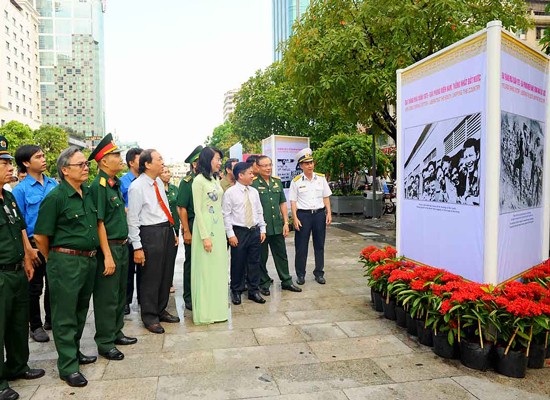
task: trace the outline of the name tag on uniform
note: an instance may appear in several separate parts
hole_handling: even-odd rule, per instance
[[[303,186],[299,186],[298,189],[299,192],[303,192],[307,191],[307,187],[305,185]]]
[[[262,189],[262,190],[266,189],[266,188],[262,186],[258,186],[258,189]]]

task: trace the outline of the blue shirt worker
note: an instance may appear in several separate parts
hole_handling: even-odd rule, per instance
[[[326,228],[332,221],[329,197],[332,193],[323,174],[314,172],[314,161],[311,148],[306,148],[297,153],[296,160],[303,172],[292,180],[289,190],[289,199],[291,203],[291,209],[295,231],[295,247],[296,251],[295,262],[295,270],[298,284],[303,285],[305,281],[307,256],[310,236],[313,236],[313,244],[315,260],[315,268],[313,272],[316,281],[320,284],[325,284],[324,271],[324,248],[326,233]]]
[[[120,189],[125,205],[127,211],[128,208],[128,191],[131,184],[139,175],[138,169],[139,167],[139,159],[143,149],[135,147],[128,150],[125,157],[129,171],[120,178]],[[124,308],[124,314],[126,315],[130,314],[130,306],[133,300],[134,288],[134,279],[135,277],[138,305],[140,300],[140,287],[141,271],[134,262],[133,255],[133,247],[129,240],[127,244],[129,253],[127,280],[126,299],[126,304]]]
[[[29,283],[30,307],[30,337],[37,342],[46,342],[50,339],[45,330],[51,330],[51,312],[49,296],[49,286],[46,274],[46,260],[38,250],[34,238],[34,230],[40,205],[47,194],[57,186],[57,182],[44,174],[47,168],[46,160],[43,150],[37,145],[23,145],[16,150],[15,157],[19,172],[26,173],[26,176],[12,191],[27,226],[27,233],[30,243],[34,250],[32,256],[35,269],[33,278]],[[44,325],[42,322],[40,298],[44,290]]]
[[[12,194],[1,187],[6,183],[10,182],[13,175],[12,157],[8,152],[8,141],[4,136],[0,136],[0,242],[2,246],[0,258],[0,347],[3,351],[0,360],[0,399],[19,399],[19,394],[9,387],[8,380],[19,379],[34,379],[42,377],[46,372],[42,369],[30,369],[28,365],[29,355],[28,335],[29,299],[28,279],[32,279],[34,271],[31,259],[32,248],[27,238],[25,222]]]

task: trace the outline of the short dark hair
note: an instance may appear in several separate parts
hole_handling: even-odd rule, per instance
[[[146,163],[151,163],[152,161],[152,153],[157,151],[154,149],[145,149],[147,150],[143,150],[140,154],[138,172],[141,174],[145,172],[146,170]]]
[[[255,154],[253,154],[247,157],[246,163],[253,164],[257,163],[257,161],[260,156],[261,155]]]
[[[142,148],[136,147],[128,150],[125,157],[126,159],[127,166],[130,167],[130,162],[134,160],[137,155],[142,155],[140,154],[144,151]]]
[[[32,145],[23,145],[18,148],[15,153],[14,157],[19,171],[27,173],[27,167],[22,163],[29,162],[32,156],[37,152],[43,150],[39,146],[30,144]]]
[[[463,149],[465,149],[469,147],[474,147],[475,152],[478,154],[479,154],[480,150],[480,143],[479,139],[471,138],[470,138],[466,140],[463,146]]]
[[[216,153],[220,154],[220,158],[223,158],[223,152],[215,147],[211,147],[207,146],[208,147],[204,147],[199,156],[197,167],[197,174],[202,174],[207,180],[211,180],[213,175],[211,163]]]
[[[265,155],[259,155],[256,160],[256,164],[259,166],[259,164],[262,160],[267,159],[271,160],[271,158],[269,156]]]
[[[233,168],[233,176],[234,174],[236,180],[238,180],[239,176],[239,174],[244,173],[244,172],[252,167],[252,163],[244,162],[238,162]]]
[[[233,165],[232,164],[240,161],[236,158],[231,158],[227,159],[224,165],[224,170],[226,171],[228,169],[232,170],[233,169]]]

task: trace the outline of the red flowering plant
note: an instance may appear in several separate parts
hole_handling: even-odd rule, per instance
[[[528,350],[533,339],[538,337],[542,339],[550,329],[550,291],[536,282],[530,282],[525,284],[517,281],[513,281],[505,284],[502,288],[502,293],[493,300],[495,307],[491,314],[498,332],[498,339],[501,344],[506,345],[505,355],[510,350]]]
[[[372,271],[368,278],[369,280],[368,285],[374,290],[380,293],[387,303],[389,302],[389,291],[388,293],[389,278],[392,272],[398,270],[402,269],[404,266],[404,262],[400,260],[394,261],[389,261],[388,261],[375,267]]]
[[[399,299],[401,298],[400,294],[404,291],[410,289],[410,283],[415,277],[414,269],[417,265],[413,263],[408,261],[403,261],[402,268],[393,270],[388,278],[387,294],[387,299],[392,298],[396,300],[396,304],[403,307],[403,305]],[[406,310],[408,309],[404,307]]]
[[[450,345],[454,345],[456,340],[459,335],[459,318],[456,314],[449,312],[449,302],[454,291],[460,290],[464,281],[462,277],[446,272],[440,277],[441,283],[435,283],[431,286],[433,297],[429,300],[431,301],[426,322],[426,327],[430,327],[436,335],[439,333],[447,333],[447,338]]]
[[[364,274],[368,279],[368,285],[372,287],[383,285],[382,281],[381,283],[375,286],[376,281],[380,278],[379,274],[384,274],[380,269],[377,274],[378,278],[373,278],[373,273],[375,269],[388,263],[394,263],[400,261],[401,257],[397,257],[397,253],[396,249],[390,246],[387,246],[383,248],[378,248],[375,246],[369,246],[360,251],[359,260],[363,264]]]
[[[544,262],[534,267],[528,271],[524,273],[521,277],[524,283],[535,282],[546,288],[550,288],[550,258]]]
[[[447,283],[445,289],[447,293],[439,305],[437,309],[443,317],[443,321],[449,324],[449,328],[453,330],[452,338],[448,337],[450,343],[454,343],[454,335],[460,343],[462,337],[466,337],[467,340],[479,340],[482,349],[485,341],[494,341],[494,335],[492,331],[489,327],[494,323],[492,314],[494,301],[500,290],[492,285],[465,281],[455,280]]]

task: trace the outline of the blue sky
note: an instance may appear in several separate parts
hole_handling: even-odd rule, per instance
[[[156,148],[164,157],[166,162],[183,160],[196,145],[202,144],[215,127],[223,123],[223,94],[245,82],[259,69],[265,69],[272,61],[272,0],[108,0],[105,18],[106,120],[107,132],[116,132],[121,141],[136,141],[144,148]]]

